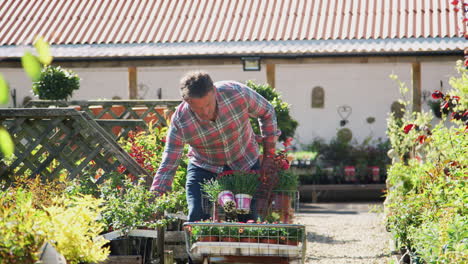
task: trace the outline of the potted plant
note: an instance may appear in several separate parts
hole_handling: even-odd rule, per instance
[[[283,228],[280,232],[280,243],[283,244],[296,246],[302,241],[304,234],[304,232],[302,228]]]
[[[246,214],[250,212],[250,207],[253,194],[257,191],[259,180],[258,181],[259,176],[258,172],[254,171],[228,171],[221,175],[219,179],[220,183],[224,190],[228,190],[231,189],[235,195],[236,208],[237,213],[242,214]]]
[[[191,231],[193,242],[199,241],[200,242],[214,242],[219,241],[220,232],[221,226],[209,225],[213,222],[207,221],[202,221],[200,225],[195,225],[191,226]]]
[[[54,66],[48,65],[42,69],[40,77],[38,81],[34,82],[32,87],[33,93],[43,100],[65,100],[72,96],[73,91],[79,89],[80,86],[79,81],[79,77],[73,72],[69,70],[64,69],[59,66]]]
[[[207,195],[209,200],[214,204],[213,209],[216,210],[216,204],[219,203],[219,205],[223,207],[226,212],[230,212],[235,209],[235,205],[234,196],[232,192],[228,190],[224,190],[220,183],[217,179],[211,179],[201,184],[201,188],[203,192]],[[214,211],[213,216],[217,215]]]
[[[150,191],[146,185],[144,179],[140,179],[135,183],[128,179],[119,179],[117,174],[115,177],[102,183],[100,187],[101,196],[105,201],[106,206],[103,212],[101,221],[105,223],[107,227],[107,233],[102,235],[110,240],[111,255],[142,255],[146,262],[156,260],[160,258],[160,251],[157,246],[156,240],[160,233],[157,229],[164,227],[175,218],[165,218],[161,217],[167,209],[177,206],[174,200],[169,197],[179,195],[175,192],[155,198],[154,193]]]
[[[220,228],[220,237],[222,242],[239,242],[240,235],[239,232],[239,227],[237,226],[224,226]]]
[[[288,223],[292,221],[292,217],[291,198],[295,198],[298,186],[298,175],[293,173],[289,170],[282,170],[278,172],[279,177],[279,181],[277,186],[273,189],[272,200],[272,210],[280,212],[280,220],[285,223]]]
[[[239,230],[239,234],[240,242],[253,243],[258,243],[261,232],[261,227],[249,226],[247,227],[240,227]]]
[[[283,228],[276,227],[272,226],[273,227],[266,227],[262,228],[260,241],[261,243],[274,244],[279,244],[280,242],[280,240],[281,234],[285,233],[285,229]]]

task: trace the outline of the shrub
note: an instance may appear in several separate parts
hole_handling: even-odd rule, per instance
[[[247,81],[246,85],[261,95],[270,102],[273,106],[275,110],[277,118],[278,127],[281,131],[281,134],[279,138],[280,141],[284,141],[289,137],[293,137],[296,129],[298,125],[298,122],[292,118],[289,111],[290,105],[286,102],[282,101],[280,94],[274,90],[274,88],[267,84],[257,84],[252,81]],[[251,123],[255,133],[260,135],[260,131],[257,120],[251,119]]]
[[[55,205],[45,208],[47,215],[46,229],[49,239],[56,248],[67,260],[67,262],[72,264],[85,262],[90,263],[98,262],[106,260],[110,252],[108,247],[104,247],[108,241],[99,235],[104,231],[104,224],[98,220],[102,209],[101,205],[103,200],[94,198],[89,196],[61,197],[57,198]]]
[[[159,128],[155,127],[150,124],[147,130],[136,132],[131,132],[128,134],[128,138],[122,138],[119,142],[122,147],[134,158],[141,167],[146,169],[149,173],[154,174],[160,166],[165,145],[167,132],[168,128],[166,127]],[[175,191],[185,190],[187,165],[188,163],[187,158],[181,160],[174,179],[172,189]],[[118,172],[122,173],[127,169],[121,165]],[[185,153],[189,152],[187,146],[184,150],[183,157],[186,157]]]
[[[72,96],[73,91],[79,89],[79,78],[76,74],[69,70],[64,69],[59,66],[49,66],[51,65],[43,67],[39,80],[33,83],[32,91],[35,95],[39,96],[39,99],[48,100],[65,100]]]
[[[385,203],[386,221],[387,227],[392,233],[397,245],[408,250],[413,261],[421,261],[418,263],[466,263],[468,259],[468,248],[466,239],[468,232],[466,205],[468,189],[465,178],[468,173],[468,156],[466,150],[468,143],[468,71],[462,68],[459,61],[458,68],[460,74],[458,78],[451,78],[452,90],[445,95],[438,91],[434,91],[433,98],[439,100],[443,119],[450,114],[452,123],[448,125],[442,120],[433,127],[431,123],[432,113],[412,113],[406,112],[403,118],[399,119],[391,115],[388,121],[388,133],[392,148],[389,153],[393,159],[393,164],[388,173],[388,191]],[[407,90],[400,84],[403,91]]]
[[[97,236],[104,230],[104,225],[97,220],[101,211],[102,200],[87,196],[77,196],[71,197],[61,196],[53,198],[48,206],[38,206],[34,198],[43,196],[33,193],[38,190],[30,191],[19,187],[0,191],[0,237],[0,263],[34,263],[39,259],[38,252],[43,243],[47,241],[52,243],[59,253],[65,257],[68,263],[97,262],[104,261],[109,253],[109,248],[103,247],[108,241]]]
[[[0,263],[35,263],[39,258],[39,249],[46,240],[46,235],[43,229],[43,225],[46,221],[46,213],[34,207],[32,194],[22,189],[10,190],[0,192],[0,219]]]

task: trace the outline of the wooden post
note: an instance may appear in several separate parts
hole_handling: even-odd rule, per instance
[[[169,264],[173,264],[174,262],[174,255],[172,250],[165,250],[164,253],[164,263]]]
[[[266,64],[266,65],[267,83],[273,88],[275,88],[275,64]]]
[[[158,253],[160,261],[159,263],[162,264],[166,263],[165,262],[165,250],[164,245],[165,241],[164,236],[164,227],[158,227],[157,230],[157,235],[158,237],[156,241],[157,245],[156,248],[158,249]],[[168,263],[171,264],[173,263]]]
[[[129,95],[129,99],[137,99],[138,92],[137,87],[137,68],[133,66],[132,67],[128,67],[128,79]]]
[[[420,62],[413,62],[412,65],[411,77],[412,79],[412,102],[413,106],[412,108],[413,112],[421,112],[421,67]]]

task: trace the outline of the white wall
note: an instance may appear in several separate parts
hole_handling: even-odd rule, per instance
[[[104,99],[110,99],[115,96],[119,96],[123,99],[128,97],[128,69],[125,67],[120,67],[118,68],[69,68],[73,71],[81,78],[80,83],[80,89],[74,92],[72,99],[77,100]]]
[[[127,68],[68,68],[80,76],[80,89],[75,91],[72,96],[72,100],[108,99],[110,99],[114,96],[119,96],[122,98],[128,98],[128,72]],[[22,68],[10,69],[6,69],[2,68],[0,71],[9,84],[10,90],[16,89],[18,107],[20,107],[24,97],[29,96],[35,98],[32,92],[32,83],[29,77],[24,72]],[[12,99],[8,105],[13,106]]]
[[[211,76],[214,82],[224,80],[234,80],[244,82],[247,80],[254,80],[261,83],[266,83],[266,74],[264,70],[260,71],[243,71],[241,65],[218,65],[214,66],[185,66],[163,67],[138,67],[137,83],[140,85],[143,84],[143,89],[139,91],[139,95],[146,99],[153,99],[157,98],[157,89],[162,87],[162,99],[180,99],[179,86],[179,81],[187,72],[199,70],[208,72]]]
[[[399,92],[398,85],[388,77],[392,73],[398,75],[400,79],[410,84],[411,64],[385,63],[378,64],[320,64],[298,65],[278,65],[276,75],[276,87],[283,95],[283,99],[291,104],[292,115],[299,123],[296,139],[301,143],[306,144],[311,143],[314,138],[318,137],[328,140],[334,137],[341,127],[339,123],[341,119],[337,111],[337,107],[343,105],[351,106],[352,112],[348,119],[349,123],[345,126],[353,131],[353,138],[360,142],[372,133],[374,137],[385,137],[386,119],[392,102],[399,98]],[[311,97],[312,89],[316,86],[322,86],[325,92],[325,99],[324,108],[311,108]],[[375,122],[371,125],[367,124],[366,118],[371,116],[375,117]]]
[[[17,102],[18,103],[17,107],[20,107],[23,99],[26,95],[27,96],[33,97],[32,90],[32,83],[30,79],[22,69],[23,68],[17,69],[0,68],[0,72],[9,85],[10,91],[16,90]],[[11,97],[8,105],[12,107],[13,103]],[[0,107],[5,107],[5,105],[0,105]]]
[[[352,113],[346,126],[351,129],[355,137],[360,142],[372,132],[374,137],[385,137],[386,119],[392,102],[399,98],[398,85],[387,76],[392,73],[396,74],[410,86],[411,63],[378,63],[356,64],[318,63],[316,64],[280,64],[276,66],[276,88],[283,95],[283,99],[292,105],[292,115],[299,123],[296,139],[302,143],[310,143],[316,137],[321,137],[328,140],[334,137],[340,128],[339,124],[340,118],[337,112],[337,107],[345,104],[352,107]],[[196,70],[203,70],[210,73],[214,81],[225,80],[235,80],[243,82],[250,79],[255,80],[260,83],[266,82],[266,67],[262,64],[262,70],[244,72],[240,65],[187,66],[159,67],[138,67],[137,82],[148,89],[144,95],[144,90],[139,91],[142,98],[147,99],[157,99],[157,88],[162,88],[162,99],[179,99],[179,80],[186,72]],[[118,68],[71,68],[82,78],[80,89],[74,93],[72,99],[76,100],[85,99],[109,99],[116,95],[124,99],[128,98],[128,70],[124,67]],[[440,80],[443,81],[444,91],[449,90],[448,78],[456,74],[454,62],[426,62],[421,64],[422,84],[422,90],[432,91],[440,88]],[[17,89],[17,101],[20,105],[25,95],[32,96],[31,89],[31,82],[22,69],[12,69],[2,68],[0,71],[11,87]],[[322,86],[325,91],[325,105],[324,109],[316,108],[311,108],[311,93],[314,86]],[[368,125],[365,119],[371,115],[377,119],[374,124]],[[424,101],[423,108],[428,109]]]
[[[431,94],[436,90],[441,90],[445,93],[451,89],[449,82],[450,77],[455,76],[459,76],[455,68],[455,62],[425,62],[421,64],[421,69],[422,81],[421,88],[422,86],[422,91],[426,91]],[[428,111],[430,109],[427,104],[427,102],[422,102],[423,110]],[[425,101],[433,100],[430,95]],[[442,80],[442,89],[440,84]]]

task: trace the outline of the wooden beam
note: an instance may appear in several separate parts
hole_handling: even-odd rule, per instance
[[[160,67],[169,66],[206,65],[239,65],[239,58],[220,58],[201,58],[195,59],[191,58],[157,59],[158,58],[141,60],[131,59],[101,60],[91,59],[84,61],[57,61],[53,63],[66,68],[93,68],[102,67],[106,68],[119,67],[151,67],[156,66]],[[453,62],[460,58],[460,55],[441,55],[439,56],[379,56],[373,57],[367,56],[345,57],[326,57],[282,58],[262,58],[262,62],[267,64],[318,64],[323,63],[332,64],[355,63],[402,63],[425,62]],[[0,68],[22,68],[21,62],[19,61],[6,61],[0,60]]]
[[[413,62],[412,65],[411,75],[412,83],[412,103],[413,107],[412,108],[413,112],[421,112],[421,66],[420,62]]]
[[[266,63],[266,68],[267,82],[271,87],[275,88],[275,64],[272,64],[268,63],[267,65]]]
[[[133,66],[129,67],[128,68],[128,81],[129,95],[129,99],[137,99],[138,94],[137,85],[137,68]]]

